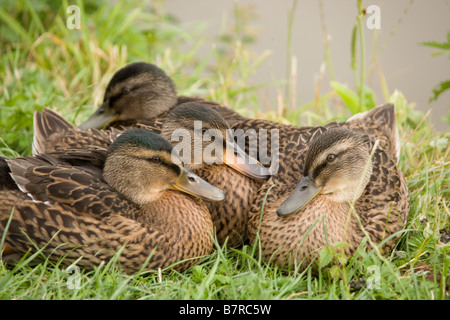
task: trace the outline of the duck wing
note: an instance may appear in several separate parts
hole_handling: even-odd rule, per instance
[[[152,269],[169,265],[174,262],[173,256],[170,251],[170,244],[163,233],[150,227],[117,213],[113,213],[100,217],[83,214],[79,214],[77,209],[65,204],[54,202],[33,201],[25,194],[19,191],[11,192],[0,192],[0,234],[4,233],[9,219],[11,219],[7,230],[6,243],[16,251],[24,253],[31,249],[42,248],[42,253],[53,261],[58,261],[62,256],[66,257],[62,262],[65,266],[77,260],[78,266],[90,269],[95,265],[107,262],[120,252],[119,260],[124,271],[132,273],[139,271],[148,259],[147,268]]]
[[[121,252],[119,260],[126,271],[137,272],[149,258],[148,268],[164,267],[176,261],[170,248],[172,244],[161,230],[155,229],[149,225],[138,221],[139,208],[125,199],[100,179],[79,167],[61,166],[52,166],[47,160],[32,157],[7,160],[12,177],[21,190],[0,191],[0,233],[5,232],[5,228],[12,213],[6,241],[9,246],[20,252],[26,252],[30,247],[30,240],[39,248],[44,248],[44,254],[57,258],[63,255],[68,256],[73,261],[83,256],[79,266],[90,267],[111,259],[117,252]]]
[[[400,153],[400,142],[396,120],[395,106],[390,103],[378,106],[366,112],[356,114],[347,120],[342,126],[347,127],[358,132],[365,134],[374,140],[378,139],[380,142],[380,146],[393,161],[398,164]]]
[[[111,130],[100,130],[96,129],[80,130],[57,113],[51,109],[45,108],[42,112],[36,111],[34,115],[34,134],[32,147],[33,155],[41,154],[70,149],[77,150],[83,149],[87,151],[92,150],[102,150],[106,151],[108,147],[123,131],[112,128]]]

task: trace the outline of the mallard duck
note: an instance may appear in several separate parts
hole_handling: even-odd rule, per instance
[[[350,255],[355,251],[368,234],[371,243],[381,247],[382,253],[392,249],[407,219],[409,208],[409,196],[405,180],[401,172],[396,166],[399,142],[391,139],[398,139],[394,105],[387,104],[351,118],[345,123],[331,123],[325,126],[299,129],[282,133],[291,137],[280,143],[279,157],[279,169],[258,191],[249,214],[249,235],[251,243],[259,240],[262,255],[265,261],[287,268],[297,266],[302,270],[313,261],[321,249],[339,242],[348,243],[345,252]]]
[[[117,129],[136,127],[155,129],[161,129],[163,122],[173,108],[178,105],[189,102],[198,102],[218,112],[234,131],[242,128],[259,130],[264,129],[269,130],[267,147],[270,148],[270,129],[281,129],[281,140],[285,140],[283,133],[298,129],[297,127],[262,119],[254,119],[248,118],[221,104],[198,97],[178,96],[175,84],[172,80],[163,70],[152,64],[144,62],[136,62],[127,65],[116,72],[111,79],[106,88],[102,105],[86,120],[78,126],[81,130],[92,128],[119,128]],[[258,139],[258,131],[256,135],[243,133],[253,145],[254,139]],[[245,146],[248,153],[248,142]],[[238,132],[235,137],[240,137]]]
[[[163,122],[154,123],[151,127],[147,122],[146,128],[159,133],[177,147],[184,146],[189,150],[183,150],[183,161],[188,168],[211,184],[224,191],[226,195],[225,200],[220,202],[205,202],[212,217],[219,245],[226,243],[230,247],[238,246],[246,239],[247,221],[247,214],[255,193],[263,182],[270,176],[269,171],[244,152],[235,144],[229,131],[230,127],[220,114],[213,109],[196,102],[188,102],[174,107]],[[105,150],[111,142],[122,132],[118,129],[106,130],[91,129],[85,130],[80,130],[51,110],[44,110],[44,113],[35,113],[35,132],[33,146],[34,154],[80,148],[86,150]],[[174,140],[176,134],[184,135]]]
[[[144,62],[136,62],[127,65],[115,73],[106,88],[102,105],[86,120],[78,126],[81,130],[92,128],[125,128],[136,127],[154,129],[159,130],[170,112],[174,107],[187,102],[197,102],[217,111],[226,121],[232,130],[247,129],[257,130],[264,129],[269,130],[267,140],[263,138],[266,147],[271,149],[270,130],[275,129],[281,129],[281,140],[285,140],[283,133],[298,129],[297,127],[262,119],[253,119],[245,117],[225,106],[215,102],[203,99],[199,97],[178,96],[174,82],[163,70],[152,64]],[[240,146],[248,153],[250,144],[255,145],[260,132],[252,133],[247,131],[235,134],[237,140],[243,137],[247,138],[247,143]],[[258,153],[253,156],[258,158]]]
[[[157,118],[164,118],[174,106],[187,102],[199,102],[218,111],[228,122],[230,125],[245,118],[236,112],[216,102],[208,101],[198,97],[177,96],[176,87],[172,80],[163,70],[152,64],[144,62],[136,62],[127,65],[115,73],[106,88],[102,105],[86,120],[80,125],[80,129],[114,127],[135,127],[139,124]]]
[[[123,133],[108,147],[103,168],[82,165],[83,161],[89,164],[95,151],[71,150],[14,159],[6,159],[11,176],[17,185],[18,190],[0,190],[0,234],[6,233],[6,245],[20,253],[27,252],[32,246],[29,239],[40,248],[44,248],[42,252],[54,260],[65,255],[64,263],[79,260],[76,264],[87,269],[107,261],[120,251],[119,262],[125,272],[134,273],[142,268],[149,269],[165,268],[174,264],[175,269],[184,270],[195,262],[197,258],[210,253],[213,248],[213,224],[207,208],[201,198],[216,201],[223,201],[224,195],[221,190],[212,186],[185,168],[168,141],[157,134],[144,129],[133,129]],[[100,159],[106,154],[100,148],[96,156]],[[5,229],[11,214],[12,218],[9,228]],[[78,165],[70,164],[79,161]]]
[[[191,144],[190,149],[195,150],[195,140],[201,141],[203,134],[203,142],[201,150],[203,154],[202,162],[195,161],[193,152],[187,167],[213,185],[221,189],[226,193],[225,201],[206,203],[211,213],[217,236],[218,244],[223,245],[227,239],[228,247],[234,247],[243,243],[246,238],[248,214],[254,195],[264,181],[270,177],[270,172],[253,158],[246,153],[234,142],[232,133],[228,124],[218,112],[199,103],[189,102],[173,108],[164,121],[161,131],[161,135],[170,141],[174,133],[180,128],[187,129]],[[195,132],[195,121],[200,121],[198,128],[202,132]],[[210,154],[211,150],[217,151]],[[213,139],[213,143],[209,142]]]
[[[264,160],[259,158],[260,153],[259,149],[264,148],[265,150],[277,152],[279,147],[290,148],[303,144],[308,140],[310,136],[317,128],[305,126],[301,127],[292,125],[279,123],[263,119],[242,119],[235,122],[231,128],[236,130],[236,139],[241,139],[245,136],[247,139],[242,147],[248,153],[251,145],[256,150],[257,160]],[[339,126],[346,127],[350,127],[355,131],[362,133],[379,140],[379,146],[398,164],[400,147],[399,144],[398,132],[396,129],[396,120],[394,106],[391,104],[387,104],[365,112],[356,114],[350,118],[345,122],[340,123],[336,122],[331,122],[325,125],[325,127]],[[272,142],[276,143],[272,148]]]

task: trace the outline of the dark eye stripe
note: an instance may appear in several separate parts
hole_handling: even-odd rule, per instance
[[[329,162],[325,161],[323,162],[314,169],[313,174],[313,178],[316,178],[324,169],[327,165],[328,163]]]
[[[115,104],[116,101],[120,100],[120,99],[123,95],[123,93],[120,93],[116,95],[109,98],[109,103],[111,106]]]
[[[164,165],[165,165],[173,170],[178,176],[181,172],[181,170],[179,166],[172,163],[164,163]]]
[[[181,172],[181,170],[179,166],[173,163],[169,163],[164,161],[163,159],[158,157],[159,158],[159,162],[155,162],[154,157],[136,157],[134,158],[144,160],[153,164],[157,164],[162,165],[169,168],[174,171],[175,171],[178,176]]]
[[[314,178],[318,176],[325,168],[328,164],[335,162],[335,160],[345,151],[341,151],[343,152],[332,154],[335,156],[334,158],[331,162],[327,160],[328,159],[328,155],[327,157],[322,163],[315,168],[313,172],[313,176]]]
[[[142,85],[138,85],[131,87],[125,87],[129,90],[125,91],[124,90],[125,88],[119,93],[109,98],[110,104],[111,105],[113,105],[116,101],[120,100],[123,96],[131,92],[139,89],[146,86],[146,84],[140,84]]]

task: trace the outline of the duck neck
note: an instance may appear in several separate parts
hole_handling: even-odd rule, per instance
[[[328,199],[325,201],[319,197],[326,197],[326,195],[322,195],[313,200],[316,200],[310,204],[310,210],[307,210],[312,219],[316,224],[313,230],[315,234],[313,237],[322,238],[322,243],[325,244],[332,245],[337,242],[346,242],[351,246],[360,242],[360,231],[354,210],[349,202],[335,201]]]
[[[217,164],[209,164],[211,165],[204,164],[200,164],[202,165],[198,165],[190,166],[189,169],[197,175],[201,177],[211,184],[216,185],[215,183],[219,182],[223,180],[225,175],[226,175],[226,169],[225,165]]]
[[[160,195],[156,200],[141,205],[141,213],[136,220],[149,225],[165,234],[167,238],[181,245],[188,245],[194,239],[209,239],[210,235],[213,231],[211,217],[204,203],[198,198],[184,194],[174,190],[167,190],[160,193]]]
[[[211,165],[201,165],[203,166],[191,170],[196,174],[209,183],[225,192],[228,196],[225,197],[224,201],[218,202],[211,202],[207,203],[207,207],[228,206],[236,204],[243,206],[242,210],[247,211],[252,202],[255,193],[258,188],[263,182],[263,181],[251,178],[224,164],[213,164]]]

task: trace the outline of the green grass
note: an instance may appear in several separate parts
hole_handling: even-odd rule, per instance
[[[206,24],[182,24],[167,13],[162,1],[142,5],[140,1],[120,2],[114,8],[96,1],[78,2],[84,17],[81,30],[68,30],[65,25],[67,2],[61,5],[48,1],[38,5],[28,0],[18,5],[11,1],[3,1],[0,10],[0,154],[9,157],[31,154],[33,112],[49,106],[77,124],[87,117],[101,100],[103,91],[113,72],[128,62],[140,60],[156,63],[172,76],[180,94],[197,95],[221,102],[244,114],[299,125],[319,125],[332,120],[343,120],[353,113],[363,111],[388,100],[395,103],[398,114],[398,124],[402,141],[402,152],[399,165],[407,180],[411,198],[411,209],[406,229],[394,251],[386,257],[360,249],[353,257],[344,257],[331,248],[321,252],[320,264],[326,266],[315,276],[310,267],[303,272],[280,270],[261,261],[256,247],[248,245],[237,249],[218,249],[182,274],[170,269],[131,275],[122,274],[116,260],[89,271],[84,270],[68,272],[66,268],[43,257],[43,262],[36,264],[33,258],[42,256],[41,252],[27,255],[13,266],[0,261],[0,299],[323,299],[448,299],[449,286],[450,246],[447,240],[449,233],[450,158],[448,144],[449,132],[436,132],[425,116],[397,90],[390,92],[381,73],[380,82],[385,91],[384,101],[377,101],[372,91],[363,83],[368,71],[354,68],[356,89],[344,86],[336,79],[331,83],[333,90],[322,94],[318,83],[316,99],[304,105],[286,105],[268,100],[269,110],[263,110],[260,105],[261,87],[280,93],[286,89],[286,97],[292,95],[289,81],[249,86],[247,80],[267,57],[267,53],[255,54],[248,45],[257,39],[246,26],[254,18],[245,7],[236,5],[233,22],[216,39],[213,47],[205,34]],[[355,26],[354,61],[357,57],[357,28]],[[327,64],[331,66],[330,54],[325,54]],[[77,288],[69,288],[71,284],[78,284]],[[365,43],[359,43],[362,52]]]

